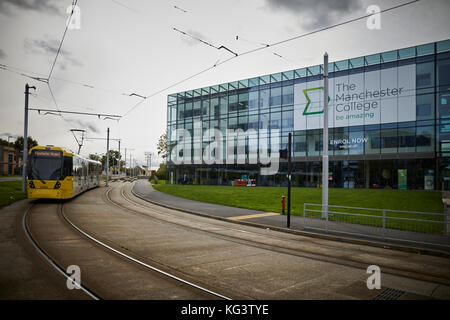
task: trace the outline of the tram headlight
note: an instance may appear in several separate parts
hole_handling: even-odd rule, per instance
[[[61,183],[58,181],[57,181],[54,187],[54,189],[59,189],[61,187]]]
[[[35,188],[33,181],[29,181],[29,187],[31,188]]]

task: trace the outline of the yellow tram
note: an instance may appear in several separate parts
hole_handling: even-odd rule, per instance
[[[28,198],[69,199],[89,189],[99,186],[102,168],[100,162],[86,159],[65,150],[63,148],[51,146],[38,146],[33,148],[29,151],[27,183],[27,194]]]

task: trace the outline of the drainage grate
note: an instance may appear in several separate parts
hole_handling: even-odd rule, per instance
[[[386,289],[374,298],[374,300],[396,300],[406,292],[403,291],[390,288],[386,288]]]

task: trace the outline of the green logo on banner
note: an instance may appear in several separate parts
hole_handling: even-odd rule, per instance
[[[323,109],[319,111],[313,111],[309,112],[307,111],[311,103],[311,101],[307,93],[308,91],[323,90],[324,88],[322,85],[321,87],[311,88],[304,89],[303,92],[306,98],[307,102],[307,104],[303,112],[303,115],[307,116],[308,115],[321,114],[325,111]],[[328,102],[331,100],[329,96],[328,98]]]

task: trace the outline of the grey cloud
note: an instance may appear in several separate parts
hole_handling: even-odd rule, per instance
[[[24,39],[24,49],[27,54],[42,54],[47,55],[53,58],[57,53],[60,41],[55,39],[48,39],[44,40],[36,39]],[[72,56],[71,52],[61,48],[60,52],[60,56],[62,56],[64,60],[60,62],[59,66],[63,71],[66,67],[66,62],[68,62],[74,66],[82,66],[81,62]]]
[[[0,137],[4,137],[8,138],[6,137],[10,136],[14,139],[16,139],[20,136],[18,135],[7,132],[4,133],[0,133]]]
[[[87,131],[87,135],[89,135],[89,133],[101,133],[99,129],[96,127],[94,123],[88,121],[77,119],[68,119],[66,120],[77,128],[75,129],[82,129]]]
[[[338,21],[341,16],[356,10],[360,9],[362,5],[361,0],[335,0],[331,1],[327,0],[265,0],[269,7],[276,10],[282,10],[291,12],[299,16],[299,23],[305,28],[309,30],[327,26]]]
[[[10,13],[9,8],[14,7],[25,10],[37,11],[42,12],[51,13],[62,14],[62,11],[55,5],[55,1],[49,0],[0,0],[0,13]]]
[[[193,46],[201,44],[201,42],[189,36],[185,35],[180,35],[181,37],[182,42],[189,46]],[[197,31],[193,30],[187,30],[186,33],[194,37],[202,40],[206,42],[209,42],[209,40],[201,33]]]
[[[6,58],[6,54],[1,48],[0,50],[0,59],[5,59]]]

